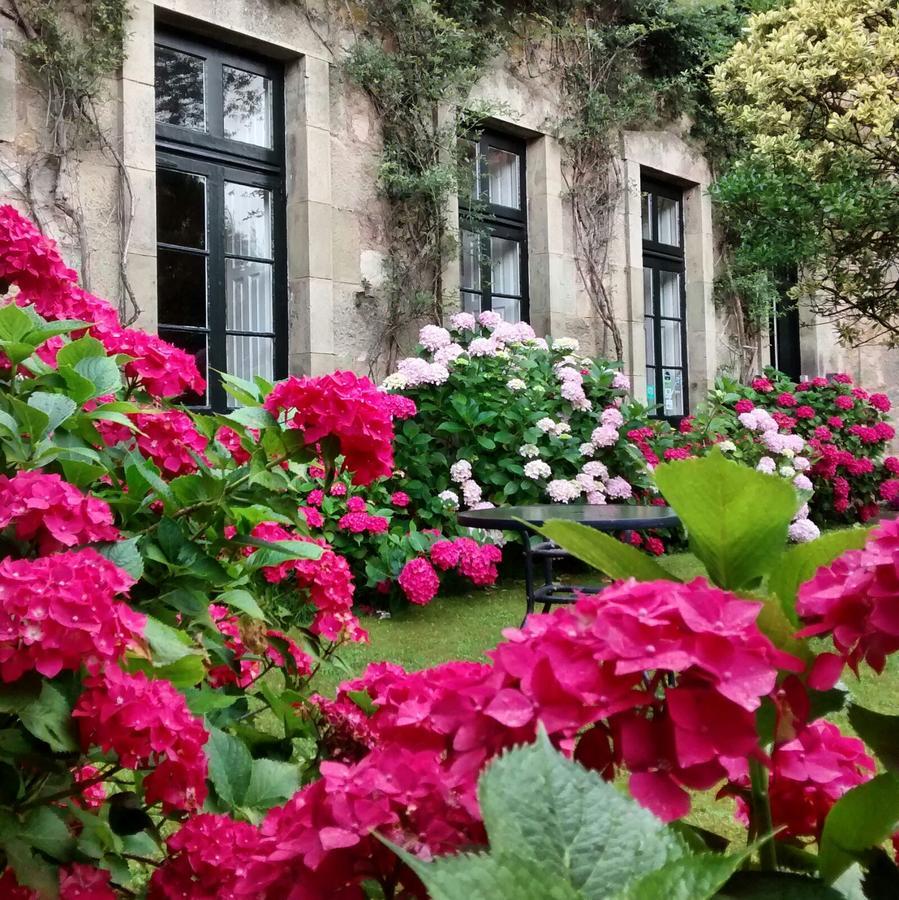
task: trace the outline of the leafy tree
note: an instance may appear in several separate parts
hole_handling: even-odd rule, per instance
[[[741,236],[739,259],[744,271],[759,268],[776,273],[796,268],[800,274],[792,296],[810,296],[814,311],[834,322],[845,342],[854,344],[883,339],[899,343],[899,286],[895,267],[899,254],[899,57],[899,11],[892,0],[799,0],[791,5],[754,16],[749,21],[748,34],[716,70],[712,87],[724,119],[744,134],[750,146],[718,183],[715,192],[730,228]]]

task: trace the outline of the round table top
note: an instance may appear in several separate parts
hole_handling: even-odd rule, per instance
[[[673,510],[666,506],[612,504],[606,505],[568,504],[539,504],[522,506],[502,506],[486,509],[460,511],[457,515],[458,522],[463,526],[489,529],[510,529],[523,530],[522,520],[528,524],[540,526],[550,520],[573,521],[602,531],[635,530],[673,527],[679,525],[679,519]]]

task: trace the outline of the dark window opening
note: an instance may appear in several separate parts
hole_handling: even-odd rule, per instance
[[[462,185],[460,196],[460,256],[462,309],[475,314],[485,310],[494,310],[507,322],[527,321],[529,315],[527,245],[527,204],[525,186],[525,142],[486,130],[477,141],[465,141],[467,169],[471,174],[470,183]]]
[[[206,395],[180,398],[191,405],[222,410],[234,405],[216,375],[219,370],[251,381],[258,376],[270,382],[286,374],[287,335],[283,93],[283,73],[278,63],[195,41],[183,35],[160,31],[156,37],[155,64],[157,172],[157,268],[158,328],[160,336],[193,354],[208,383]]]
[[[801,369],[800,315],[796,302],[788,297],[788,290],[796,284],[797,276],[795,271],[778,279],[779,297],[770,320],[770,349],[772,365],[795,381],[800,381]]]
[[[641,187],[643,249],[644,317],[646,357],[647,397],[649,406],[657,408],[657,415],[676,421],[689,412],[686,329],[685,268],[683,229],[683,196],[680,188],[643,177]]]

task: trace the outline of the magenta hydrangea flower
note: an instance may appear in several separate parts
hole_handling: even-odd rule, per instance
[[[399,584],[407,598],[413,603],[419,605],[427,605],[437,593],[440,584],[439,577],[433,567],[428,560],[422,557],[418,557],[406,562],[397,579]]]

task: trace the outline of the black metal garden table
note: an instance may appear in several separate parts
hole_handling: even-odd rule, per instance
[[[458,524],[474,528],[516,531],[521,535],[524,551],[527,609],[525,619],[533,612],[537,603],[543,603],[543,612],[548,612],[554,604],[573,603],[579,593],[598,593],[602,588],[571,585],[556,582],[553,577],[553,559],[568,558],[567,552],[550,541],[545,541],[532,546],[530,526],[541,526],[549,520],[560,520],[579,523],[603,532],[636,531],[661,528],[671,528],[679,525],[679,519],[672,509],[666,506],[628,505],[543,504],[526,506],[503,506],[486,509],[460,511],[457,515]],[[536,559],[543,560],[544,586],[534,587],[534,565]]]

